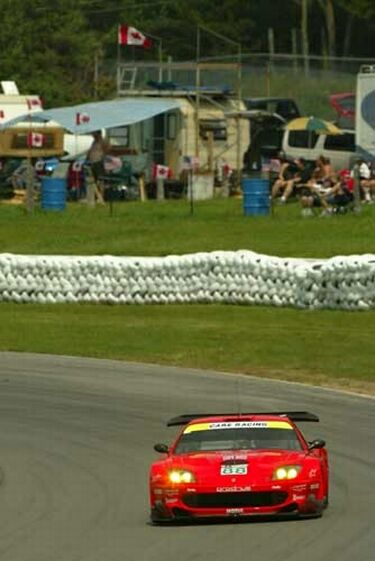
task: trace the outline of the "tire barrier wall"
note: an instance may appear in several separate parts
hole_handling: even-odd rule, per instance
[[[70,256],[30,256],[7,254],[0,254],[0,301],[23,303],[52,303],[81,302],[119,304],[217,303],[282,306],[317,309],[323,308],[357,310],[373,309],[375,304],[375,255],[342,256],[320,261],[264,256],[247,250],[189,254],[181,256],[151,257],[125,257],[103,256],[86,257]]]

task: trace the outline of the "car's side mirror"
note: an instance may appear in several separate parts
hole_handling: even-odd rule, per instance
[[[308,449],[311,450],[317,449],[321,449],[325,447],[326,443],[323,439],[316,439],[310,442],[309,441]]]
[[[158,443],[154,445],[154,450],[159,453],[167,453],[169,452],[169,448],[166,444],[160,443]]]

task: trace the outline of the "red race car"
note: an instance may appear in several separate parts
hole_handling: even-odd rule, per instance
[[[151,518],[153,523],[214,517],[234,517],[268,515],[279,515],[320,516],[328,504],[328,459],[324,440],[318,439],[308,443],[295,423],[305,421],[315,422],[320,421],[316,415],[306,412],[276,412],[270,413],[223,414],[189,414],[170,419],[168,426],[183,425],[174,443],[169,447],[165,444],[155,444],[154,449],[165,456],[151,465],[150,473],[150,496]]]

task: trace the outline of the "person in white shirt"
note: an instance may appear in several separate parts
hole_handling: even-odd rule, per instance
[[[356,171],[354,168],[351,172],[351,176],[355,178],[358,174],[359,183],[360,187],[361,195],[365,203],[372,203],[372,193],[375,189],[375,182],[372,178],[371,170],[368,164],[363,158],[359,158],[356,163]]]

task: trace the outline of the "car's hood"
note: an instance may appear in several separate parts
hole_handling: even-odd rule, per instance
[[[275,469],[281,466],[294,465],[302,465],[306,457],[306,453],[302,451],[263,450],[261,451],[208,452],[202,453],[193,453],[169,457],[166,461],[168,468],[175,469],[185,469],[193,472],[198,481],[202,482],[210,480],[230,482],[247,480],[245,482],[269,480]],[[237,469],[239,470],[223,469],[225,465],[247,466],[245,470]]]

